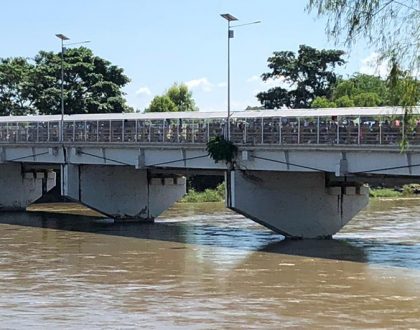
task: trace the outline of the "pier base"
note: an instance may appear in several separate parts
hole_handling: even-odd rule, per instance
[[[3,164],[0,164],[0,210],[4,211],[17,210],[25,210],[28,205],[29,205],[55,186],[56,182],[56,177],[54,171],[44,170],[32,170],[19,164],[11,163],[7,163]]]
[[[104,214],[119,220],[125,219],[152,220],[168,208],[185,194],[186,188],[186,181],[184,177],[153,177],[145,170],[141,170],[128,166],[75,165],[68,164],[63,167],[63,195],[67,196],[88,206]]]
[[[290,172],[275,172],[255,171],[251,172],[231,171],[230,176],[230,208],[267,227],[288,237],[295,238],[329,238],[336,233],[362,209],[368,204],[369,197],[367,187],[359,185],[349,186],[328,186],[324,173]]]

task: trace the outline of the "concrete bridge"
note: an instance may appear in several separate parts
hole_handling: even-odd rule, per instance
[[[153,219],[181,197],[186,189],[185,175],[225,173],[227,182],[227,206],[273,230],[289,237],[315,238],[332,236],[367,205],[369,196],[365,182],[414,182],[420,174],[420,126],[416,126],[406,136],[411,146],[403,154],[398,147],[404,132],[403,108],[340,108],[309,110],[273,110],[234,112],[230,120],[231,139],[240,149],[233,169],[227,169],[226,164],[216,163],[207,156],[206,143],[214,136],[222,134],[226,129],[226,114],[221,112],[207,113],[198,112],[178,113],[67,115],[62,120],[61,116],[38,116],[0,117],[0,209],[23,209],[56,185],[56,173],[60,173],[61,193],[111,217],[126,218]],[[420,112],[420,108],[414,108],[415,118]]]

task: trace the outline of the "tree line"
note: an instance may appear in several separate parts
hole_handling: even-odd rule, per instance
[[[420,99],[420,82],[406,72],[399,70],[392,81],[378,76],[356,73],[347,79],[335,74],[335,68],[345,64],[344,51],[335,49],[319,50],[302,44],[296,53],[289,51],[274,52],[268,59],[268,67],[270,71],[261,75],[263,80],[276,79],[280,82],[279,86],[270,89],[256,95],[262,109],[285,108],[329,108],[334,107],[407,106],[419,104]],[[51,114],[61,114],[61,53],[40,51],[32,60],[20,57],[0,59],[0,115]],[[130,81],[122,69],[95,55],[87,48],[81,47],[65,51],[63,64],[64,68],[63,95],[66,112],[71,114],[92,113],[130,112],[134,110],[127,105],[122,88]],[[155,96],[144,112],[154,112],[194,111],[198,110],[191,92],[185,84],[175,83],[161,95]],[[412,95],[406,96],[411,89]]]

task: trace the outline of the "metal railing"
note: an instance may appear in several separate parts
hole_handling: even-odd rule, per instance
[[[292,144],[345,145],[396,145],[401,141],[403,132],[403,121],[401,116],[342,116],[324,117],[320,116],[311,118],[295,117],[269,117],[235,118],[231,119],[231,139],[235,144],[244,145],[288,145]],[[63,143],[130,143],[134,144],[157,143],[163,144],[174,143],[205,144],[214,136],[222,135],[226,126],[225,118],[213,119],[164,119],[102,120],[64,121]],[[0,122],[0,143],[60,143],[60,121],[28,121],[26,122]],[[420,120],[417,124],[407,135],[408,142],[415,145],[420,144]]]

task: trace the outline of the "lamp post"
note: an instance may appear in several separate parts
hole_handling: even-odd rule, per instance
[[[64,142],[64,125],[63,127],[64,121],[64,90],[63,92],[64,84],[64,41],[69,40],[71,39],[62,34],[56,34],[57,38],[61,39],[61,110],[60,131],[60,142]]]
[[[230,131],[230,115],[231,111],[230,106],[230,39],[235,37],[234,36],[234,30],[231,29],[233,28],[254,24],[262,23],[260,22],[262,21],[257,21],[238,25],[234,26],[230,26],[232,21],[237,21],[238,19],[232,15],[228,13],[224,14],[219,15],[227,20],[228,26],[228,39],[227,62],[227,127],[225,137],[229,141],[231,136]]]
[[[64,44],[65,46],[64,41],[70,40],[71,39],[62,34],[56,34],[56,37],[60,39],[61,41],[61,114],[60,127],[61,125],[60,134],[60,142],[64,143],[64,113],[65,115],[64,106],[64,50],[65,52]],[[81,41],[83,42],[79,42],[68,44],[65,45],[71,45],[87,43],[91,42],[89,41]]]

